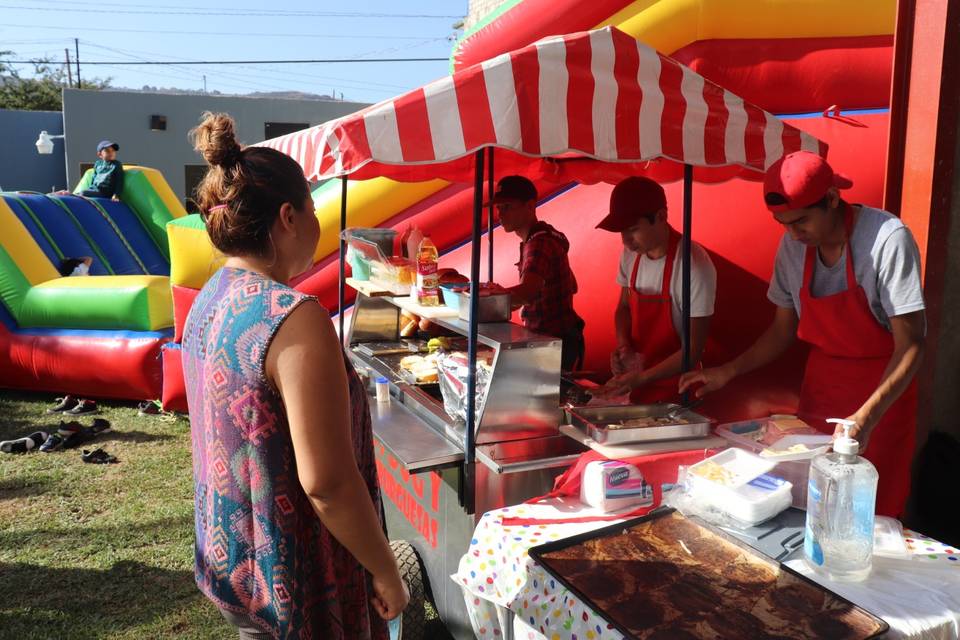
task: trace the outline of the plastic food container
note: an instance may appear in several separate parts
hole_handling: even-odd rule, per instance
[[[383,377],[378,377],[376,381],[376,399],[378,403],[389,403],[390,401],[389,382],[387,378]]]
[[[780,462],[791,461],[809,461],[814,456],[824,453],[830,448],[833,438],[829,435],[824,434],[820,435],[799,435],[785,436],[772,445],[760,451],[759,456]]]
[[[461,301],[464,296],[460,294],[469,291],[469,285],[465,284],[457,283],[455,284],[441,284],[440,287],[444,304],[449,308],[454,310],[459,311]]]
[[[360,238],[376,244],[379,248],[383,256],[390,257],[394,255],[394,244],[397,233],[394,229],[370,228],[351,228],[350,231],[354,237]]]
[[[810,460],[815,456],[812,452],[809,456],[801,459],[778,461],[774,458],[765,458],[775,465],[769,472],[788,481],[792,484],[792,506],[802,509],[806,508]],[[759,419],[719,425],[716,430],[716,435],[724,438],[733,446],[754,453],[758,453],[767,447],[758,441],[765,419]]]
[[[748,483],[754,479],[769,472],[776,464],[740,449],[731,448],[708,458],[691,466],[688,471],[688,475],[696,485],[707,484],[726,489],[736,489]]]
[[[791,506],[792,498],[792,486],[790,482],[775,476],[765,474],[736,489],[716,491],[704,497],[716,507],[734,519],[747,525],[754,526],[770,519]]]

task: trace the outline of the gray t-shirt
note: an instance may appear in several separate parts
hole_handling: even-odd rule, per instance
[[[864,290],[874,316],[881,325],[890,330],[889,317],[907,314],[924,309],[919,251],[910,230],[895,215],[862,205],[850,241],[855,277]],[[791,238],[789,233],[785,233],[778,249],[773,276],[768,289],[768,298],[777,306],[796,309],[798,316],[802,313],[799,294],[802,284],[806,245]],[[846,266],[847,254],[845,250],[839,261],[832,268],[825,265],[817,252],[814,269],[812,292],[816,298],[846,291]]]

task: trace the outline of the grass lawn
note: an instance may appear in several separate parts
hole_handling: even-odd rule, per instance
[[[114,639],[236,639],[236,633],[197,589],[193,579],[193,495],[189,427],[186,417],[140,416],[132,404],[101,402],[102,416],[112,422],[114,429],[81,448],[102,448],[119,458],[120,464],[104,465],[84,464],[79,448],[50,453],[0,454],[0,639]],[[35,430],[55,430],[60,418],[42,415],[53,396],[0,390],[0,441],[24,436]],[[436,626],[436,638],[447,635]],[[91,417],[80,420],[89,426]]]
[[[118,465],[83,464],[78,449],[20,455],[0,454],[0,638],[35,639],[135,638],[234,639],[236,634],[195,587],[192,574],[193,510],[189,425],[185,417],[139,417],[133,405],[101,403],[103,417],[111,421],[114,429],[84,447],[101,447],[121,459]],[[38,429],[55,430],[60,418],[42,415],[52,396],[0,391],[0,440],[20,437]]]

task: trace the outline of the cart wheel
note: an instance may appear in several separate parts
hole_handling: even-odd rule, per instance
[[[401,576],[406,583],[410,594],[410,601],[402,616],[402,635],[405,640],[424,640],[426,636],[426,617],[425,604],[428,598],[428,581],[425,575],[421,561],[414,547],[408,542],[404,540],[391,540],[390,545],[396,558]]]

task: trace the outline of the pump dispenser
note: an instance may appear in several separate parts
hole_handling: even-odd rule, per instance
[[[816,456],[811,462],[808,489],[807,515],[804,544],[804,556],[810,566],[834,580],[859,582],[870,573],[873,545],[875,506],[878,474],[873,464],[859,455],[859,442],[850,436],[850,428],[856,424],[849,420],[828,418],[827,422],[841,425],[844,434],[833,442],[833,451]]]

